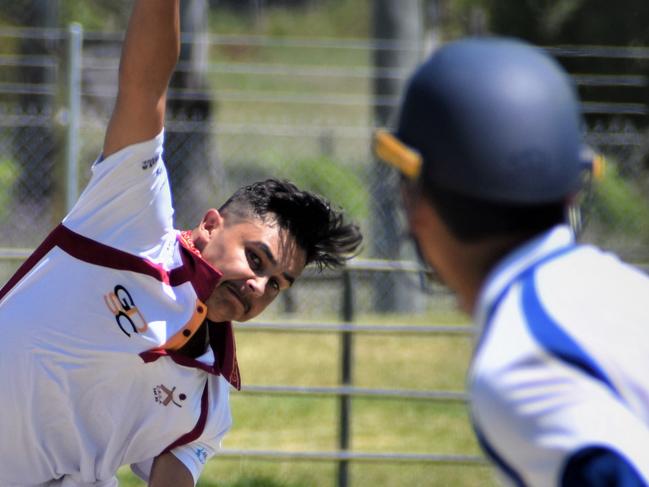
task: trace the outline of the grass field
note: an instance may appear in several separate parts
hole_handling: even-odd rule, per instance
[[[352,451],[371,452],[458,454],[480,454],[472,434],[465,405],[461,403],[420,400],[357,398],[352,402]],[[363,387],[398,389],[444,390],[461,391],[464,386],[464,378],[471,351],[471,338],[464,336],[408,336],[356,335],[354,341],[354,384]],[[294,451],[333,451],[337,449],[338,399],[334,397],[296,397],[233,393],[231,401],[235,425],[224,441],[223,448]],[[340,341],[336,334],[318,334],[271,332],[240,330],[237,335],[238,351],[244,383],[252,385],[281,385],[332,386],[338,384]],[[214,458],[206,467],[200,486],[263,487],[336,486],[336,463],[320,461],[273,461],[242,458]],[[406,464],[357,462],[350,465],[350,478],[352,486],[496,486],[490,467],[481,466],[410,463]],[[466,318],[447,310],[436,310],[426,314],[414,316],[408,321],[414,324],[466,324]],[[359,322],[384,323],[404,322],[405,316],[363,316]],[[122,485],[142,486],[125,470],[121,475]]]

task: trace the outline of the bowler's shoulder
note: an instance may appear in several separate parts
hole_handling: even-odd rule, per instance
[[[109,154],[102,152],[92,165],[93,173],[98,170],[102,172],[129,162],[142,171],[146,171],[154,167],[158,161],[162,158],[165,133],[163,129],[152,138],[131,144]]]

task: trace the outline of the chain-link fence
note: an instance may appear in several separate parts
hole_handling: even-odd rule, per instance
[[[376,50],[414,51],[421,58],[420,45],[382,41],[186,35],[183,39],[183,54],[171,85],[166,128],[166,158],[172,184],[177,226],[185,228],[195,225],[208,207],[219,206],[236,187],[268,176],[284,178],[329,197],[361,225],[367,237],[363,257],[394,258],[409,257],[398,224],[388,234],[374,231],[400,217],[393,204],[380,205],[387,198],[393,201],[394,174],[382,171],[369,152],[376,105],[397,110],[399,93],[374,95],[376,77],[404,80],[408,71],[373,66]],[[66,157],[70,123],[70,68],[68,32],[55,29],[0,29],[4,47],[0,56],[0,115],[0,247],[34,247],[65,213],[66,173],[71,167]],[[78,184],[80,189],[88,178],[90,162],[100,153],[103,134],[116,93],[116,74],[122,34],[84,33],[80,91],[81,109]],[[646,104],[640,101],[614,102],[590,99],[583,106],[589,122],[587,140],[618,164],[620,175],[640,180],[647,175]],[[641,49],[554,48],[550,51],[561,59],[623,57],[632,58],[638,72],[583,74],[574,77],[578,87],[620,87],[645,93],[648,52]],[[358,274],[357,302],[359,311],[413,309],[424,306],[412,291],[420,286],[413,276],[388,279],[380,274]],[[332,281],[309,280],[303,288],[277,305],[277,310],[330,314],[338,309],[339,293]],[[608,245],[634,249],[637,254],[645,242],[632,229],[619,239],[607,238]],[[597,227],[587,238],[599,239],[606,227]]]
[[[649,123],[649,49],[641,47],[589,46],[561,46],[548,49],[572,74],[581,97],[584,116],[586,123],[586,142],[608,158],[605,179],[583,195],[583,212],[586,225],[583,239],[614,250],[628,260],[646,264],[648,255],[647,248],[649,233],[646,191],[649,180],[649,146],[647,142]]]
[[[166,158],[172,185],[178,228],[195,226],[207,208],[220,205],[238,186],[271,176],[290,179],[299,185],[327,195],[361,225],[367,238],[362,258],[409,258],[401,217],[394,202],[395,175],[372,159],[369,145],[378,106],[394,111],[398,105],[399,93],[374,94],[376,77],[404,81],[407,70],[374,66],[376,50],[412,53],[421,58],[421,45],[381,41],[185,35],[183,55],[171,85],[166,126]],[[17,257],[0,269],[0,279],[6,280],[20,258],[37,245],[65,213],[69,197],[83,187],[89,176],[89,166],[101,150],[104,130],[114,102],[121,34],[84,32],[79,91],[75,88],[70,31],[55,29],[4,29],[0,30],[0,244],[2,255]],[[646,258],[646,221],[640,207],[647,202],[639,190],[647,185],[646,106],[648,51],[638,48],[554,48],[549,50],[569,67],[585,100],[587,142],[607,155],[616,177],[599,198],[586,198],[587,239],[603,243],[638,260]],[[407,265],[408,272],[394,272],[396,264],[357,261],[354,272],[317,278],[308,270],[303,281],[280,300],[263,317],[294,315],[321,324],[285,325],[292,333],[295,327],[320,327],[343,334],[347,340],[340,347],[344,363],[345,349],[351,355],[351,332],[373,333],[365,324],[358,331],[351,325],[322,325],[322,321],[361,321],[363,313],[425,309],[433,303],[444,310],[453,301],[441,286],[434,286],[435,301],[419,291],[425,287],[420,275]],[[353,395],[372,394],[434,398],[438,392],[354,388],[342,373],[341,387],[253,386],[247,392],[328,394],[340,397],[346,408]],[[339,452],[282,453],[299,457],[353,460],[372,454],[348,455],[342,441]],[[610,69],[588,70],[587,64],[571,66],[569,60],[593,58]],[[440,462],[439,455],[405,455],[400,460]],[[80,115],[75,128],[73,100],[81,101]],[[255,330],[280,326],[255,323],[243,326]],[[623,67],[605,60],[622,58],[630,61]],[[399,337],[414,331],[398,327],[393,330]],[[274,451],[257,453],[262,458],[282,455]],[[611,96],[613,87],[627,93],[619,98]],[[438,333],[416,325],[416,333]],[[460,457],[460,461],[480,462],[478,458]],[[69,147],[79,141],[78,154]],[[389,233],[375,230],[388,225]],[[390,328],[380,325],[381,334]],[[238,458],[242,452],[228,452]]]

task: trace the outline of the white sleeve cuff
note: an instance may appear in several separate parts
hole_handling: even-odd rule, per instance
[[[216,451],[214,448],[203,442],[198,441],[190,444],[181,446],[174,449],[170,452],[185,465],[192,475],[195,484],[197,483],[205,465],[210,458],[215,455]]]

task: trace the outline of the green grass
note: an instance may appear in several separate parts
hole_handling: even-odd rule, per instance
[[[336,486],[337,467],[331,463],[321,462],[299,462],[290,464],[285,462],[266,462],[241,459],[222,461],[216,466],[216,462],[210,465],[212,478],[198,483],[203,487],[322,487],[332,487]],[[423,487],[487,487],[497,485],[489,468],[485,467],[455,466],[447,465],[434,467],[418,464],[405,466],[393,464],[355,463],[349,465],[350,485],[356,487],[410,486]]]

